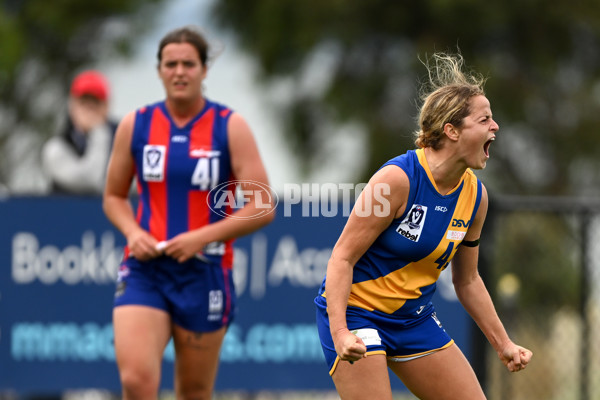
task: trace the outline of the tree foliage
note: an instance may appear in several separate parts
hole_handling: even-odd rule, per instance
[[[12,140],[15,136],[30,132],[34,135],[47,135],[51,133],[48,128],[56,117],[57,112],[64,108],[70,81],[74,73],[79,69],[92,64],[103,57],[125,56],[129,54],[136,38],[148,28],[156,5],[163,0],[110,0],[98,1],[56,0],[52,1],[32,0],[5,0],[0,7],[0,121],[0,150],[3,155],[0,167],[0,183],[7,183],[15,158],[31,156],[35,151],[16,155]]]
[[[461,52],[470,68],[487,76],[486,93],[492,104],[492,111],[501,128],[485,173],[488,187],[507,193],[565,194],[596,194],[600,191],[600,142],[597,137],[600,126],[600,10],[596,0],[558,0],[550,4],[541,0],[510,0],[499,2],[479,2],[471,0],[427,0],[423,1],[259,0],[248,2],[222,0],[214,3],[213,13],[220,26],[232,32],[244,50],[255,58],[267,84],[285,78],[294,81],[294,90],[289,101],[282,104],[287,133],[295,151],[307,165],[323,154],[323,141],[332,123],[357,122],[364,126],[368,140],[367,165],[360,179],[366,179],[387,159],[414,147],[412,134],[416,128],[419,83],[427,71],[419,61],[437,51]]]
[[[576,311],[580,300],[580,274],[584,273],[580,267],[582,255],[577,253],[580,249],[577,224],[565,216],[521,212],[522,213],[502,214],[495,232],[503,232],[496,235],[492,252],[494,256],[493,265],[489,270],[494,276],[490,277],[491,282],[498,281],[506,273],[517,275],[524,288],[519,292],[520,306],[531,309],[548,311],[566,307]]]

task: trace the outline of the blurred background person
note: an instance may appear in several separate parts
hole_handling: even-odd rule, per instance
[[[93,70],[88,70],[80,73],[72,81],[68,103],[68,112],[65,128],[61,134],[53,137],[46,142],[42,150],[42,166],[51,183],[51,193],[64,194],[101,195],[103,191],[108,160],[114,134],[117,124],[111,120],[108,113],[109,105],[109,85],[107,80],[100,72]]]
[[[205,97],[202,86],[207,74],[209,46],[203,35],[191,28],[185,27],[169,32],[160,42],[158,49],[158,74],[164,86],[166,99],[128,113],[119,124],[109,164],[103,205],[106,216],[127,238],[126,256],[119,269],[113,312],[114,343],[124,399],[156,399],[161,381],[161,360],[169,340],[173,338],[175,353],[175,392],[178,399],[211,399],[218,368],[220,350],[228,327],[236,312],[236,295],[233,283],[233,239],[258,230],[274,218],[255,198],[234,212],[219,213],[212,193],[219,188],[234,188],[237,182],[247,185],[248,193],[256,193],[268,185],[268,179],[251,130],[241,115]],[[136,216],[129,201],[129,189],[135,177],[140,201]]]

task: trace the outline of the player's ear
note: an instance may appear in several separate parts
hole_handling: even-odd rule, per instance
[[[457,141],[459,136],[459,131],[450,123],[446,123],[444,126],[444,134],[452,141]]]

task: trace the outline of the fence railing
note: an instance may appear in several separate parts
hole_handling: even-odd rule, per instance
[[[478,354],[473,363],[490,399],[502,400],[506,399],[589,400],[600,398],[600,340],[600,264],[600,199],[543,197],[491,196],[487,220],[482,237],[480,260],[480,272],[490,291],[502,320],[515,341],[534,351],[534,358],[528,369],[522,373],[512,375],[505,370],[481,334],[474,328],[473,353]]]

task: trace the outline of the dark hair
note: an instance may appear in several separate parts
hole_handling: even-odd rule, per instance
[[[166,34],[160,41],[157,56],[159,64],[162,60],[162,51],[165,46],[172,43],[188,43],[195,47],[198,53],[200,59],[203,65],[206,66],[208,58],[209,46],[207,41],[202,34],[192,27],[188,26],[176,29]]]

